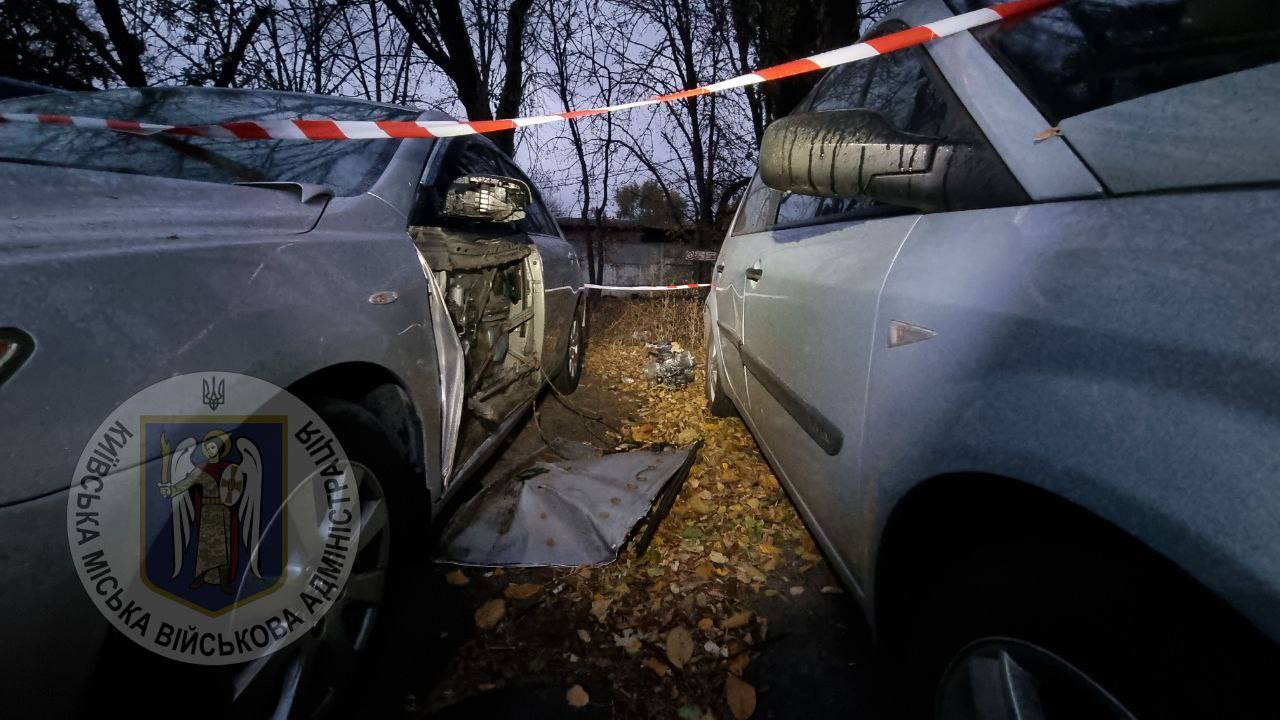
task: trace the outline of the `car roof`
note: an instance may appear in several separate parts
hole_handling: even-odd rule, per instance
[[[55,94],[66,99],[93,96],[107,98],[113,95],[122,95],[128,93],[140,93],[157,96],[181,96],[189,98],[206,97],[214,99],[220,96],[224,98],[241,97],[263,97],[332,103],[336,102],[375,108],[382,108],[399,113],[410,112],[418,114],[421,120],[455,120],[451,116],[439,111],[411,106],[372,101],[363,98],[295,92],[269,89],[178,86],[153,86],[142,88],[127,87],[82,91],[60,91]],[[29,96],[13,100],[29,99]],[[0,101],[1,107],[5,101]]]

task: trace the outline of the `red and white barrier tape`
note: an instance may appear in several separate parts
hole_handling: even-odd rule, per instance
[[[690,289],[710,287],[711,283],[697,283],[666,285],[638,286],[613,286],[593,284],[583,284],[584,288],[591,289],[625,291],[664,291]]]
[[[447,137],[494,132],[621,111],[703,95],[807,73],[884,54],[969,30],[986,24],[1032,14],[1059,4],[1065,0],[1015,0],[900,31],[812,56],[765,68],[730,79],[634,102],[598,108],[519,118],[476,121],[381,121],[281,120],[244,121],[205,125],[169,125],[123,120],[40,114],[0,113],[0,121],[37,123],[113,130],[138,134],[165,134],[253,140],[337,140]]]

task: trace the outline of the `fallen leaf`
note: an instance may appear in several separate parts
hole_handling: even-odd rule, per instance
[[[727,630],[736,629],[744,626],[752,619],[752,612],[744,610],[736,613],[721,622],[721,628]]]
[[[727,674],[725,688],[726,700],[731,712],[736,720],[745,720],[753,714],[756,706],[756,692],[753,686],[732,674]]]
[[[688,630],[683,627],[677,627],[668,632],[666,639],[666,653],[669,661],[677,668],[682,669],[692,656],[694,648],[693,640]]]
[[[749,652],[744,651],[732,656],[727,663],[727,667],[730,673],[736,676],[741,676],[750,662],[750,656]]]
[[[1033,138],[1033,143],[1039,143],[1047,140],[1051,138],[1061,136],[1062,132],[1060,128],[1055,126],[1038,132]]]
[[[670,671],[670,667],[656,658],[647,658],[644,664],[657,675],[660,677],[665,677]]]
[[[821,588],[820,592],[827,594],[842,594],[842,591],[838,587],[830,585],[826,585]]]
[[[709,558],[713,563],[720,564],[728,564],[728,558],[724,554],[717,551],[713,551],[709,554]]]
[[[445,575],[446,580],[450,585],[459,586],[463,586],[469,584],[469,579],[461,569],[456,569]]]
[[[803,586],[792,586],[788,589],[791,595],[796,596],[803,594],[805,590]]]
[[[578,629],[577,634],[582,642],[590,644],[592,640],[591,636],[586,630],[582,629]]]
[[[590,613],[601,623],[605,623],[611,602],[608,598],[597,598],[592,601]]]
[[[704,617],[698,621],[698,628],[704,632],[712,630],[714,626],[714,621],[708,617]]]
[[[586,706],[589,702],[589,695],[581,685],[575,684],[566,692],[566,699],[569,705],[576,708],[580,708]],[[753,705],[754,703],[754,690],[753,692]]]
[[[504,597],[511,600],[526,600],[538,594],[542,590],[543,585],[535,583],[514,583],[508,585],[504,592]]]
[[[489,629],[495,627],[505,616],[506,608],[505,601],[500,598],[496,598],[488,601],[475,611],[475,621],[477,626],[482,629]]]

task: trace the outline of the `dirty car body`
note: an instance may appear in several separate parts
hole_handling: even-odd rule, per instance
[[[402,556],[426,551],[423,532],[434,513],[516,421],[545,380],[564,368],[581,287],[576,258],[533,190],[525,222],[496,226],[450,224],[441,212],[441,188],[473,172],[528,179],[487,139],[326,142],[248,141],[129,136],[95,129],[0,126],[0,264],[7,290],[0,325],[22,352],[5,360],[0,400],[8,421],[0,455],[5,469],[0,488],[0,608],[3,675],[18,716],[40,709],[60,716],[79,704],[108,632],[105,620],[93,610],[71,564],[63,518],[75,459],[95,426],[126,398],[152,384],[180,373],[226,370],[254,375],[296,392],[306,400],[337,399],[354,408],[395,453],[402,474],[381,482],[403,484],[414,505],[391,512],[411,525],[424,546],[403,548]],[[406,119],[449,120],[413,109],[296,94],[187,88],[53,94],[5,101],[7,111],[137,119],[176,124],[255,118]]]
[[[1245,710],[1257,691],[1256,668],[1272,668],[1280,633],[1280,442],[1278,345],[1280,160],[1274,139],[1280,99],[1276,8],[1252,2],[1073,2],[1008,27],[996,26],[832,70],[763,148],[761,175],[750,186],[722,250],[707,305],[709,399],[713,410],[736,406],[845,581],[866,607],[882,644],[922,704],[948,710],[945,672],[965,672],[1016,694],[1018,672],[995,679],[979,669],[1003,659],[1045,682],[1080,671],[1139,717],[1266,715]],[[936,20],[986,3],[921,0],[900,7],[877,33]],[[905,150],[892,168],[842,165],[849,146],[867,162],[882,149]],[[1208,668],[1213,651],[1235,656]],[[848,145],[817,148],[834,136]]]

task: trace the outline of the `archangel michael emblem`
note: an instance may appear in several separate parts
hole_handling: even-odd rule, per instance
[[[231,425],[224,420],[192,418],[144,418],[144,438],[158,439],[159,477],[151,479],[155,487],[145,494],[144,572],[149,585],[207,613],[217,614],[271,589],[282,574],[284,545],[283,473],[285,444],[282,418],[253,418]]]

